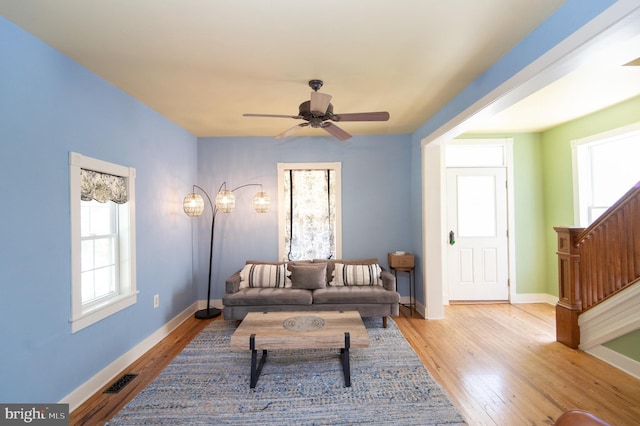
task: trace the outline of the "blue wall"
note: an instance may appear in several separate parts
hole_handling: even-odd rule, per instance
[[[231,187],[260,180],[276,199],[276,162],[340,161],[343,165],[343,257],[377,256],[383,264],[388,250],[410,248],[421,258],[421,140],[612,4],[611,0],[568,0],[558,12],[434,116],[410,136],[358,136],[342,144],[324,137],[296,138],[278,142],[270,138],[196,138],[48,46],[0,17],[0,193],[2,197],[0,228],[0,275],[2,294],[0,301],[0,402],[56,402],[66,396],[194,302],[206,296],[206,260],[195,261],[198,289],[192,279],[192,225],[198,227],[199,252],[206,257],[209,227],[208,219],[190,219],[181,213],[181,200],[195,181],[213,194],[224,179]],[[137,282],[140,293],[137,304],[101,322],[72,335],[70,331],[70,271],[68,151],[137,168]],[[221,297],[224,279],[250,257],[275,259],[277,251],[276,209],[264,215],[254,214],[248,204],[254,192],[250,188],[238,193],[238,209],[218,222],[217,243],[225,248],[216,252],[214,297]],[[152,295],[160,294],[161,307],[153,310]],[[417,283],[421,299],[422,275],[419,269]]]
[[[216,218],[216,231],[214,251],[212,298],[221,298],[224,291],[224,281],[231,274],[242,267],[247,259],[278,260],[278,237],[277,162],[342,162],[342,198],[343,258],[377,257],[384,266],[388,252],[409,247],[412,237],[409,224],[410,186],[410,135],[381,135],[375,136],[356,136],[344,142],[328,137],[297,137],[280,140],[269,137],[200,138],[198,153],[199,183],[213,198],[222,182],[227,181],[229,189],[248,183],[261,183],[272,198],[271,210],[265,214],[257,214],[252,210],[251,201],[258,188],[244,188],[236,192],[236,209],[230,214],[218,214]],[[209,238],[200,238],[199,283],[207,283]],[[205,214],[199,221],[199,235],[206,235],[210,227],[211,214]],[[200,285],[199,298],[206,299],[206,287]]]
[[[181,209],[182,198],[196,178],[195,169],[197,146],[196,138],[150,109],[7,21],[0,18],[0,184],[2,203],[0,226],[0,276],[2,293],[0,299],[0,402],[57,402],[196,301],[192,276],[191,222]],[[103,321],[74,334],[70,333],[70,240],[68,151],[136,168],[137,284],[139,292],[137,304]],[[159,294],[161,303],[159,309],[153,309],[153,294]]]

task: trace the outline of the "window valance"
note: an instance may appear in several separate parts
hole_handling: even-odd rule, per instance
[[[83,169],[81,169],[81,200],[88,201],[95,200],[102,203],[109,201],[119,204],[125,204],[128,200],[126,178],[119,176]]]

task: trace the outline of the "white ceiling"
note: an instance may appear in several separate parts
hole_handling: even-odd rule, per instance
[[[192,0],[168,1],[146,0],[0,0],[0,14],[107,80],[197,136],[273,136],[300,122],[279,118],[245,118],[242,113],[258,113],[296,115],[299,103],[309,99],[308,79],[318,78],[326,82],[321,91],[333,95],[334,113],[389,111],[391,118],[388,122],[339,124],[351,134],[399,134],[413,132],[563,4],[564,0],[328,0],[313,3],[297,0]],[[606,106],[582,101],[563,92],[576,83],[569,76],[492,120],[476,127],[476,131],[537,131]],[[624,84],[622,94],[607,88],[609,105],[640,93],[639,67],[625,67],[633,82]],[[582,79],[578,91],[593,100],[593,78],[577,72],[574,77]],[[550,95],[555,109],[538,106],[541,98],[547,102]],[[307,128],[298,135],[315,135],[319,131]]]
[[[606,50],[591,52],[589,59],[584,62],[581,67],[550,84],[542,89],[494,116],[474,124],[473,129],[467,132],[529,132],[542,131],[634,97],[640,95],[640,63],[624,66],[640,57],[640,36],[636,36],[620,43],[608,46]]]

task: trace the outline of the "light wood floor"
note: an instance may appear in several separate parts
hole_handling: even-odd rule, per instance
[[[401,308],[401,315],[394,320],[433,376],[443,387],[470,425],[551,425],[563,411],[574,408],[587,409],[615,426],[640,425],[640,381],[583,352],[570,349],[555,341],[554,307],[546,304],[532,304],[518,305],[496,304],[492,305],[454,305],[445,307],[445,320],[426,321],[405,308]],[[112,395],[98,393],[71,414],[70,425],[101,425],[116,413],[159,373],[209,321],[190,319],[125,371],[140,374],[118,394]]]
[[[435,379],[442,384],[452,400],[471,425],[550,425],[564,411],[576,408],[590,411],[616,426],[640,425],[640,381],[581,351],[571,349],[555,341],[555,308],[546,304],[529,304],[519,305],[497,304],[493,305],[452,305],[445,308],[445,320],[431,321],[400,317],[395,321]]]

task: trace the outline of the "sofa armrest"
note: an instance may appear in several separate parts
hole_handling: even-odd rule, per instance
[[[383,285],[384,288],[389,291],[396,291],[396,279],[394,275],[388,271],[386,270],[382,270],[380,277],[381,277]]]
[[[241,278],[240,277],[240,270],[227,278],[225,284],[225,292],[226,294],[230,294],[235,293],[239,291]]]

